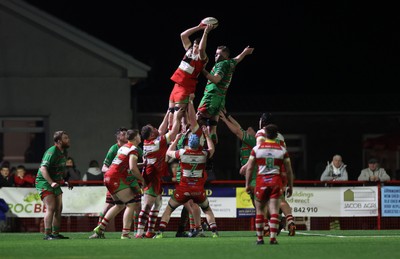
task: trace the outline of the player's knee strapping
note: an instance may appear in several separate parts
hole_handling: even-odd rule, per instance
[[[141,195],[136,195],[138,196],[135,196],[134,200],[136,200],[133,202],[141,202]]]
[[[177,207],[172,206],[170,203],[171,202],[168,202],[168,206],[172,209],[173,212]]]
[[[203,203],[199,204],[200,208],[204,211],[203,212],[209,209],[209,204],[208,200],[205,200]]]
[[[138,199],[134,198],[125,203],[125,205],[132,203],[136,203],[138,201],[136,200]]]

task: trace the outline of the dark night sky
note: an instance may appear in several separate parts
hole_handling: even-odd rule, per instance
[[[104,41],[152,67],[146,86],[138,92],[141,96],[149,95],[155,92],[167,100],[173,85],[169,78],[177,66],[184,52],[178,35],[187,28],[195,25],[206,16],[216,17],[220,22],[220,26],[210,34],[207,52],[211,59],[208,69],[214,64],[212,57],[218,45],[226,45],[230,47],[233,57],[241,52],[247,44],[255,48],[253,55],[247,57],[237,67],[227,98],[233,98],[253,93],[259,94],[261,90],[264,95],[285,95],[296,99],[296,96],[331,93],[336,96],[352,94],[391,93],[398,93],[400,60],[398,59],[400,42],[399,31],[400,18],[395,13],[396,8],[382,4],[372,6],[358,5],[349,1],[307,1],[307,5],[299,1],[270,1],[257,4],[243,3],[239,6],[227,5],[222,9],[213,2],[203,2],[209,7],[160,7],[135,1],[111,1],[82,5],[82,1],[60,0],[55,1],[29,0],[28,2],[99,39]],[[204,81],[200,80],[196,93],[199,99],[205,86]]]

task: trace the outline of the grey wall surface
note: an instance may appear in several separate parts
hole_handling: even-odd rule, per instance
[[[115,143],[114,130],[120,126],[131,127],[132,123],[132,112],[130,108],[130,95],[120,93],[130,93],[130,86],[125,79],[104,79],[31,79],[0,79],[0,116],[31,117],[29,116],[45,117],[49,118],[49,143],[52,143],[52,133],[57,130],[65,130],[69,133],[71,140],[70,154],[75,160],[81,171],[86,170],[90,160],[95,159],[102,162],[109,147]]]
[[[147,72],[150,68],[129,56],[49,15],[22,2],[5,0],[0,3],[0,116],[7,117],[43,117],[48,119],[48,143],[53,144],[52,137],[54,130],[66,130],[70,134],[71,142],[70,155],[74,157],[75,161],[82,173],[86,171],[90,160],[95,159],[102,163],[108,149],[116,141],[114,135],[116,128],[123,126],[132,127],[133,114],[131,100],[131,79],[140,80],[147,76]]]

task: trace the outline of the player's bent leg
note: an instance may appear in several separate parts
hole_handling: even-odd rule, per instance
[[[120,190],[113,195],[114,200],[116,198],[120,201],[125,205],[125,210],[123,216],[123,224],[122,228],[121,239],[131,239],[130,234],[131,227],[133,218],[134,208],[135,199],[135,195],[132,189],[128,186],[124,186],[125,188]]]
[[[287,223],[288,236],[293,236],[295,235],[296,227],[293,215],[292,214],[292,209],[285,199],[282,199],[280,205],[280,207],[282,211],[285,216],[285,227]],[[284,221],[283,219],[282,221]]]
[[[147,231],[145,235],[146,238],[152,238],[156,235],[155,231],[154,231],[158,216],[159,211],[162,205],[162,196],[158,194],[153,205],[150,211],[149,215],[148,226]]]
[[[130,233],[133,220],[133,215],[135,210],[136,204],[137,203],[135,197],[132,192],[132,199],[127,202],[126,203],[126,207],[123,216],[123,227],[121,237],[121,239],[131,239]]]
[[[181,212],[181,217],[177,232],[175,236],[178,237],[188,237],[188,233],[185,230],[186,227],[188,222],[189,222],[189,213],[188,206],[190,207],[189,201],[185,203],[183,208]]]
[[[139,218],[138,225],[137,233],[135,237],[136,238],[143,238],[144,236],[144,230],[148,220],[150,211],[157,197],[149,194],[145,193],[143,197],[144,203],[142,208],[139,214]]]
[[[106,214],[103,218],[101,223],[93,229],[94,234],[89,237],[90,239],[94,239],[98,238],[102,239],[106,237],[105,236],[104,233],[110,221],[117,215],[125,208],[125,204],[124,204],[120,201],[116,201],[115,205],[108,210]]]
[[[159,225],[159,229],[158,231],[153,238],[163,238],[163,234],[169,222],[171,215],[175,209],[181,205],[183,205],[171,198],[170,198],[164,212],[163,212]]]
[[[216,222],[214,214],[210,206],[209,207],[209,202],[207,198],[205,198],[207,199],[203,202],[199,204],[200,207],[205,214],[210,230],[211,228],[212,233],[212,237],[215,238],[219,236]]]

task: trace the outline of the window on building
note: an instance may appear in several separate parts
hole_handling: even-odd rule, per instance
[[[0,161],[10,161],[11,166],[24,165],[28,169],[37,169],[41,161],[45,149],[48,145],[46,136],[48,130],[46,118],[40,117],[0,117]]]

